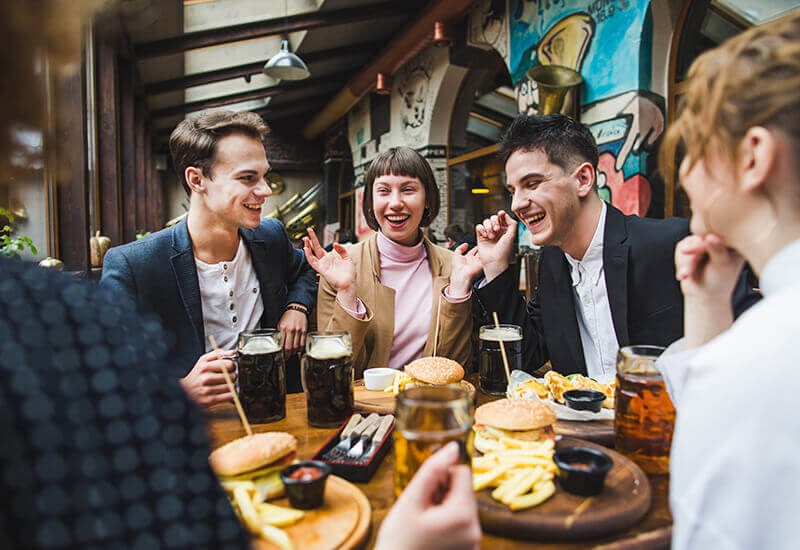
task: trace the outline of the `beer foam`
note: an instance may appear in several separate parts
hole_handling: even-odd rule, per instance
[[[480,340],[495,341],[512,342],[522,340],[521,334],[515,329],[500,327],[502,328],[496,328],[484,329],[480,331]]]
[[[315,342],[308,348],[308,355],[317,359],[334,359],[351,355],[351,349],[343,340],[339,339],[324,338],[313,341]]]
[[[239,353],[250,355],[256,355],[273,353],[280,350],[282,348],[272,336],[263,336],[261,337],[255,337],[248,340],[244,347],[239,350]]]

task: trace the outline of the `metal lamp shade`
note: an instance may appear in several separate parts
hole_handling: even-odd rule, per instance
[[[301,80],[309,77],[310,73],[306,65],[301,58],[290,51],[288,39],[282,40],[280,51],[269,59],[265,65],[263,71],[265,75],[275,79],[286,80]]]

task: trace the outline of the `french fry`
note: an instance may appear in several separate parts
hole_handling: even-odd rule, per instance
[[[248,528],[255,533],[260,533],[261,521],[248,492],[244,487],[236,487],[233,491],[234,500],[240,512],[242,518],[245,522]]]
[[[555,484],[551,481],[547,481],[538,491],[517,497],[511,500],[510,505],[509,504],[511,510],[520,510],[536,506],[542,503],[553,495],[555,491]]]
[[[501,499],[502,502],[508,505],[513,501],[513,499],[528,492],[531,488],[541,477],[544,473],[544,471],[535,467],[534,469],[528,469],[520,470],[526,473],[520,480],[518,484],[506,490]]]
[[[525,470],[517,470],[501,483],[492,493],[492,497],[496,500],[503,501],[503,498],[506,492],[513,491],[515,487],[520,485],[522,481],[529,473]]]
[[[233,492],[237,488],[244,488],[247,493],[255,492],[255,484],[251,481],[221,481],[220,483],[223,488],[224,489],[229,492]]]
[[[266,539],[279,547],[283,550],[294,550],[294,545],[286,532],[276,527],[266,524],[262,524],[258,532]]]
[[[499,478],[505,474],[511,467],[507,465],[501,465],[483,474],[479,474],[473,475],[473,486],[475,491],[479,491],[489,486]]]
[[[267,503],[262,503],[255,506],[262,522],[278,527],[284,527],[295,523],[304,517],[304,512],[295,509],[278,506]]]

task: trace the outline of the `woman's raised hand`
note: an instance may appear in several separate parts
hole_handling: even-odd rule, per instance
[[[312,268],[320,274],[337,292],[344,293],[355,291],[357,274],[354,264],[345,248],[337,243],[333,245],[334,252],[326,252],[321,246],[313,229],[307,228],[308,236],[303,238],[305,255]]]
[[[469,251],[465,252],[469,245],[467,243],[463,243],[452,252],[450,283],[449,294],[453,297],[462,297],[467,295],[473,280],[479,276],[483,270],[483,266],[478,255],[478,248],[476,247]]]

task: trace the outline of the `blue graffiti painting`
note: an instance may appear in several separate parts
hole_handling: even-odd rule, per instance
[[[649,51],[650,33],[644,33],[650,0],[522,0],[510,0],[510,71],[514,84],[524,80],[527,70],[538,64],[561,64],[580,71],[586,83],[582,91],[582,102],[588,103],[629,90],[642,87],[641,75],[650,73],[650,59],[641,59]],[[642,44],[643,38],[648,44]]]

